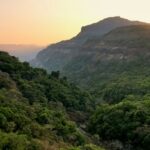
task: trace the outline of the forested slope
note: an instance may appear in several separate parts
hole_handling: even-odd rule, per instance
[[[80,90],[80,89],[73,85],[67,82],[66,78],[59,78],[59,72],[52,72],[51,75],[47,74],[45,70],[41,69],[31,68],[27,62],[20,63],[17,58],[10,56],[4,52],[0,52],[0,149],[5,150],[59,150],[60,148],[65,149],[72,149],[76,147],[78,149],[86,149],[86,147],[91,147],[91,149],[100,149],[102,148],[91,145],[85,145],[90,143],[84,135],[80,131],[77,127],[76,123],[69,118],[68,112],[75,112],[79,111],[83,112],[87,112],[93,107],[90,104],[92,100],[89,94]]]

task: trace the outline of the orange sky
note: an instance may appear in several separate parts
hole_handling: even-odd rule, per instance
[[[119,16],[134,20],[139,20],[143,21],[150,22],[150,0],[0,0],[0,43],[7,44],[28,44],[45,45],[62,40],[70,38],[75,35],[80,31],[81,26],[96,22],[106,17],[113,16]]]

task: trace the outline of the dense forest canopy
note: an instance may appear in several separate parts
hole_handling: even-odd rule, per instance
[[[89,143],[85,136],[80,131],[74,121],[70,119],[68,112],[89,112],[92,108],[92,99],[90,95],[86,92],[82,91],[74,85],[67,82],[67,80],[65,77],[61,78],[59,76],[59,72],[52,72],[51,75],[47,74],[45,70],[30,67],[28,63],[24,62],[24,63],[19,62],[17,58],[9,56],[6,52],[0,52],[0,149],[5,150],[29,150],[52,149],[57,149],[61,148],[68,149],[72,149],[78,146],[83,146],[82,149],[86,149],[86,147],[91,147],[91,149],[97,149],[97,147],[92,145],[86,145],[86,143]],[[78,147],[79,150],[81,147]]]

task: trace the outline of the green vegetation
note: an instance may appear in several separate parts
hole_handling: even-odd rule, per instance
[[[0,52],[0,149],[5,150],[35,150],[68,148],[74,146],[78,146],[86,144],[86,138],[80,131],[77,127],[76,123],[70,120],[69,116],[66,112],[78,112],[82,111],[86,112],[92,109],[92,105],[91,96],[86,92],[81,91],[81,90],[72,84],[68,83],[65,77],[60,79],[59,72],[52,72],[52,75],[47,74],[45,70],[41,69],[31,68],[27,62],[20,63],[17,58],[9,56],[6,52]]]
[[[0,70],[3,72],[7,73],[10,77],[15,83],[18,89],[28,101],[30,104],[34,104],[36,102],[48,103],[49,102],[57,102],[55,101],[62,103],[66,108],[71,109],[79,110],[88,109],[86,104],[90,102],[91,98],[89,94],[85,92],[83,92],[78,88],[74,85],[68,83],[65,77],[61,78],[59,78],[59,72],[52,72],[51,75],[47,74],[45,70],[41,69],[35,68],[30,67],[28,63],[24,62],[25,63],[20,63],[15,57],[11,57],[6,54],[7,53],[1,52],[0,55]],[[7,77],[5,80],[2,78],[1,86],[10,86],[10,85],[7,81]],[[8,82],[12,82],[11,80]]]
[[[114,105],[110,105],[106,104],[99,107],[94,113],[90,120],[89,126],[89,130],[93,133],[99,134],[100,137],[104,140],[110,141],[113,140],[117,140],[121,141],[124,145],[130,144],[134,150],[137,149],[149,150],[150,134],[150,96],[146,96],[142,98],[137,98],[133,96],[131,96],[119,103]]]
[[[70,148],[67,150],[104,150],[104,149],[95,145],[91,144],[85,144],[87,145],[76,147],[78,148]]]

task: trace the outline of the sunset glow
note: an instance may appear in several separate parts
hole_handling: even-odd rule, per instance
[[[0,21],[1,19],[0,28],[0,43],[7,44],[7,43],[24,44],[28,44],[45,45],[62,40],[70,38],[77,34],[80,30],[81,26],[82,26],[96,22],[106,17],[115,16],[120,16],[128,19],[135,20],[150,22],[149,14],[150,14],[150,0],[0,0]]]

